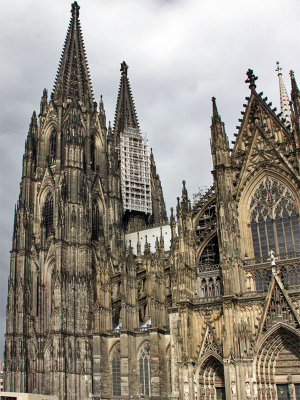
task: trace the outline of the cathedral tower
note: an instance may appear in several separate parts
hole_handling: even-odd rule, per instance
[[[49,100],[44,89],[39,115],[33,114],[26,142],[20,194],[16,209],[9,285],[5,357],[6,367],[5,388],[18,392],[36,392],[46,394],[56,394],[62,399],[81,399],[87,397],[92,390],[92,350],[91,333],[93,306],[93,283],[92,242],[99,240],[105,241],[107,226],[105,215],[107,186],[106,133],[101,123],[93,97],[79,18],[79,6],[75,1],[72,5],[70,22],[53,91]]]

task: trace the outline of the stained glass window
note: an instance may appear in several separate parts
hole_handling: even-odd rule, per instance
[[[102,237],[103,233],[103,228],[102,217],[100,213],[99,208],[97,201],[95,201],[93,202],[92,213],[92,239],[94,240],[98,240],[101,235]]]
[[[300,250],[300,239],[299,226],[295,198],[288,188],[282,183],[270,177],[265,177],[258,185],[251,199],[250,207],[251,221],[251,227],[254,255],[256,257],[265,257],[269,256],[271,249],[277,254],[282,254],[294,252]]]
[[[151,344],[147,343],[142,350],[140,354],[139,364],[140,370],[140,391],[142,395],[149,396],[151,395],[150,382],[150,345]]]
[[[46,233],[46,237],[48,237],[53,231],[53,197],[51,193],[49,192],[46,197],[43,210],[43,221]]]
[[[57,136],[55,131],[54,130],[51,134],[50,139],[50,162],[51,164],[55,164],[56,162],[56,154],[57,140]]]
[[[120,344],[116,345],[114,350],[113,355],[111,362],[112,374],[112,394],[117,396],[121,396],[121,380],[120,365],[121,367],[120,358]]]

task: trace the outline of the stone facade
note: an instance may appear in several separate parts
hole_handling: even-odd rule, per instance
[[[117,399],[139,398],[197,400],[300,399],[300,237],[299,233],[300,109],[300,94],[292,71],[291,117],[292,125],[288,126],[257,91],[253,71],[247,71],[250,94],[247,98],[236,141],[231,149],[214,98],[211,131],[214,185],[191,206],[185,184],[175,211],[171,210],[170,229],[165,229],[167,219],[161,184],[152,152],[150,156],[152,213],[123,211],[120,171],[120,135],[128,128],[140,132],[127,74],[127,65],[123,62],[114,127],[107,127],[103,101],[98,105],[94,102],[79,20],[79,6],[75,1],[54,89],[49,100],[44,89],[38,117],[34,111],[26,141],[20,194],[15,213],[7,310],[7,327],[5,351],[5,390],[58,396],[60,400],[96,398]],[[142,251],[138,233],[160,231],[152,249],[145,237]],[[135,249],[125,239],[131,232],[137,233]],[[164,232],[170,233],[170,249],[165,251]]]

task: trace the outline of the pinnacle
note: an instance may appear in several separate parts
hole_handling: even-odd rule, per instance
[[[123,73],[120,75],[124,76],[127,76],[128,66],[124,60],[121,64],[121,69],[119,70]]]
[[[216,98],[214,97],[212,97],[212,108],[213,112],[212,121],[215,122],[220,122],[221,120],[220,115],[219,115],[216,103]]]
[[[255,76],[252,69],[248,69],[247,73],[246,74],[248,77],[246,81],[245,82],[245,83],[249,83],[249,87],[251,90],[255,90],[256,86],[255,81],[259,78]]]
[[[299,91],[295,77],[294,72],[292,69],[290,72],[291,83],[292,89],[292,93],[295,94],[299,92]]]
[[[77,14],[78,17],[79,15],[79,13],[80,7],[77,2],[76,0],[73,4],[72,2],[71,8],[72,6],[71,11],[71,12],[73,16]]]
[[[291,114],[290,101],[288,94],[285,87],[282,75],[282,69],[279,65],[279,63],[277,60],[277,67],[276,71],[278,72],[279,85],[280,95],[280,99],[281,111],[285,120],[285,125],[287,126],[291,124],[291,120],[292,118]],[[273,103],[269,103],[268,106],[270,107]]]

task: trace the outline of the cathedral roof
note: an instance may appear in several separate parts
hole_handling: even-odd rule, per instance
[[[76,1],[72,4],[71,13],[71,18],[66,37],[62,54],[60,61],[57,75],[54,86],[53,95],[54,100],[58,102],[63,102],[69,100],[81,102],[85,107],[93,106],[93,96],[85,50],[79,17],[79,11],[80,7]]]
[[[116,108],[114,126],[114,133],[118,134],[122,132],[127,128],[132,128],[139,129],[139,125],[134,103],[132,95],[129,81],[127,75],[128,67],[124,60],[121,66],[121,77]]]

